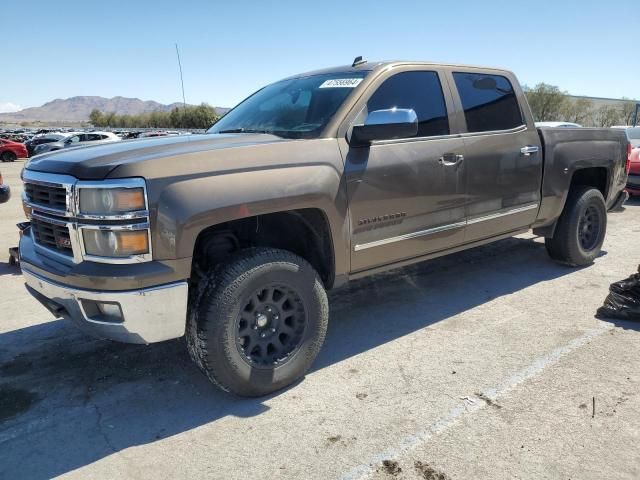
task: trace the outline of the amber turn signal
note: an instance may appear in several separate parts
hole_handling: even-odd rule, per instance
[[[126,252],[130,255],[148,253],[148,236],[146,230],[141,230],[139,231],[123,231],[117,232],[118,252]]]
[[[115,204],[114,208],[118,211],[130,211],[145,210],[145,200],[142,188],[136,188],[134,189],[123,189],[118,191],[114,196]]]

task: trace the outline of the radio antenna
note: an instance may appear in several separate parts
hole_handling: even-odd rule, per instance
[[[176,42],[175,45],[177,57],[179,68],[181,84],[183,100],[183,105],[186,112],[186,102],[184,89],[183,74],[181,64],[180,56],[179,52],[178,45]]]

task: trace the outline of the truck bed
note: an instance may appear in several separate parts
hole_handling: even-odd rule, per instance
[[[543,127],[537,129],[542,143],[544,159],[541,192],[542,199],[538,219],[534,227],[538,228],[552,224],[562,211],[571,182],[579,182],[581,178],[588,175],[599,179],[606,205],[609,209],[616,201],[626,184],[627,174],[625,170],[628,139],[623,131],[605,128],[555,128]],[[588,172],[573,173],[587,168]]]

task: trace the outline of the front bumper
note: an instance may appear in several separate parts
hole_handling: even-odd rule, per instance
[[[27,266],[23,265],[23,272],[28,291],[58,318],[62,317],[70,320],[83,330],[94,336],[129,343],[147,344],[180,337],[185,334],[188,288],[187,282],[183,281],[139,290],[117,291],[94,291],[77,289],[53,282],[29,270]],[[118,305],[121,313],[119,317],[103,316],[98,308],[98,304]]]

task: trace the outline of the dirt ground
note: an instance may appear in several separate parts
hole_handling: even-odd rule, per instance
[[[280,393],[259,399],[240,399],[214,389],[191,363],[181,340],[146,346],[120,344],[89,338],[62,321],[55,320],[25,291],[19,270],[7,265],[7,248],[18,243],[15,223],[21,220],[19,172],[23,163],[0,164],[0,171],[14,190],[11,202],[0,206],[0,469],[0,479],[96,478],[345,479],[614,479],[640,479],[640,323],[597,320],[593,315],[606,296],[609,284],[635,272],[640,261],[640,201],[631,200],[623,213],[612,214],[602,255],[589,268],[571,269],[551,263],[540,240],[526,235],[353,283],[330,294],[331,321],[326,343],[311,372],[300,383]]]

